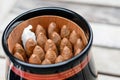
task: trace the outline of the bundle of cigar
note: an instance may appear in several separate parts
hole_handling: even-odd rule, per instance
[[[19,59],[26,62],[34,64],[53,64],[65,61],[72,58],[72,57],[77,55],[84,49],[85,45],[82,40],[80,35],[77,34],[76,30],[70,30],[69,27],[70,26],[64,25],[60,28],[57,26],[55,22],[51,22],[48,26],[48,28],[46,29],[42,26],[41,25],[37,25],[35,32],[33,32],[31,31],[32,27],[32,25],[30,25],[24,29],[21,37],[22,43],[23,44],[18,43],[14,46],[13,53],[14,56]]]

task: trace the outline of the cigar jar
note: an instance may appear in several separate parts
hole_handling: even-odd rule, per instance
[[[44,8],[39,8],[28,11],[18,16],[8,24],[8,25],[4,31],[2,38],[2,45],[5,53],[7,57],[7,63],[6,61],[7,66],[6,73],[6,80],[97,80],[97,71],[96,71],[92,55],[91,50],[91,48],[93,40],[93,35],[92,30],[90,26],[84,18],[78,14],[70,10],[58,7],[42,7]],[[76,55],[70,58],[64,58],[68,60],[63,61],[61,56],[55,61],[60,63],[58,63],[45,65],[45,62],[42,62],[43,64],[44,65],[38,64],[34,64],[28,63],[33,61],[30,60],[29,62],[27,60],[26,62],[22,60],[18,59],[20,56],[17,59],[14,55],[13,57],[13,50],[16,43],[22,43],[21,38],[23,31],[27,26],[32,25],[33,27],[31,31],[35,32],[36,28],[36,27],[39,23],[41,25],[46,29],[44,30],[49,31],[48,26],[51,22],[55,22],[59,29],[58,28],[58,33],[60,33],[60,31],[59,31],[63,25],[69,26],[69,28],[71,31],[76,30],[77,34],[79,34],[81,38],[81,40],[85,45],[84,49],[81,50],[83,51],[78,50]],[[68,38],[68,36],[66,32],[65,33],[63,28],[63,33],[61,33],[61,38],[66,37]],[[70,40],[72,44],[76,42],[73,34],[70,36],[74,38],[72,38],[68,39]],[[60,50],[56,51],[53,51],[58,55],[61,50],[65,50],[61,47]],[[51,34],[50,32],[46,33],[43,32],[44,34],[48,36]],[[46,39],[49,37],[42,39],[43,42],[47,40],[49,42],[51,41]],[[58,42],[56,42],[56,44],[59,48],[60,43]],[[59,36],[52,40],[55,41],[57,40],[55,39],[59,39]],[[68,51],[69,49],[67,47],[65,51],[66,52],[70,52]],[[51,51],[46,51],[48,54],[51,54]],[[47,46],[46,45],[45,50],[47,50],[49,46]],[[43,48],[44,45],[43,43],[41,47]],[[45,59],[48,63],[50,63],[49,61]],[[49,58],[49,56],[45,56],[46,59],[46,57]],[[42,57],[42,61],[44,59],[44,57]],[[69,47],[71,49],[70,50],[74,47]],[[39,43],[41,46],[41,42],[39,42]],[[37,61],[40,63],[42,63],[41,62]],[[56,33],[53,34],[56,35]],[[29,49],[28,52],[30,52]],[[17,52],[16,55],[18,55]],[[67,55],[66,53],[65,57]],[[28,57],[30,56],[29,54]],[[53,60],[52,63],[54,62]],[[63,62],[58,62],[61,61]]]

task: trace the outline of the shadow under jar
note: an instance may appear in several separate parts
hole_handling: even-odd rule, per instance
[[[44,8],[39,8],[28,11],[20,15],[10,22],[6,28],[3,34],[2,38],[2,42],[3,48],[7,57],[7,63],[6,76],[6,80],[97,80],[97,72],[95,69],[95,67],[91,51],[90,49],[91,49],[93,38],[93,34],[90,26],[85,19],[76,13],[70,10],[58,7],[42,7]],[[20,40],[23,31],[25,27],[29,26],[27,25],[32,25],[33,27],[32,31],[35,31],[37,24],[39,24],[43,26],[47,29],[47,24],[48,26],[50,22],[55,22],[59,27],[65,24],[71,28],[72,30],[75,29],[76,29],[78,34],[82,35],[81,38],[84,44],[86,44],[85,48],[76,56],[66,61],[54,64],[44,65],[31,64],[26,62],[24,62],[16,58],[12,55],[12,51],[14,46],[17,42],[21,43],[21,38]]]

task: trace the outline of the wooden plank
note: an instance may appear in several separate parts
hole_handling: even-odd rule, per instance
[[[5,59],[1,59],[0,57],[0,70],[1,68],[0,73],[0,78],[1,80],[5,80],[5,74],[6,64],[6,60]]]
[[[5,54],[2,47],[2,43],[1,43],[2,41],[0,41],[0,46],[1,44],[0,48],[0,58],[4,58],[5,56]],[[0,32],[0,40],[1,40],[2,34],[2,32]]]
[[[0,11],[1,9],[0,14],[0,23],[2,23],[4,18],[5,16],[6,18],[7,13],[11,10],[16,1],[17,0],[9,0],[9,3],[8,0],[0,0]]]
[[[7,17],[4,18],[2,23],[0,23],[1,27],[0,25],[0,32],[2,33],[10,22],[18,15],[16,14],[7,13],[9,14],[5,16]]]
[[[65,2],[78,3],[90,4],[95,5],[108,6],[116,7],[120,7],[120,0],[50,0],[52,1],[56,1]]]
[[[5,22],[1,23],[0,30],[0,40],[2,40],[3,31],[4,31],[6,27],[10,22],[11,21],[18,15],[16,14],[17,15],[13,14],[8,14],[4,20],[4,21]],[[0,58],[5,58],[5,53],[2,47],[2,41],[0,41],[0,46],[1,44],[0,49]]]
[[[105,46],[113,48],[117,48],[120,49],[120,37],[118,37],[120,33],[120,27],[118,26],[104,24],[96,23],[90,23],[93,30],[94,38],[93,42],[95,46],[96,45],[101,46]]]
[[[95,47],[93,46],[92,50],[94,58],[96,65],[97,70],[104,73],[105,71],[105,73],[109,73],[113,74],[120,75],[120,69],[119,71],[120,67],[120,61],[119,63],[120,59],[120,50],[110,49],[99,47]]]
[[[103,6],[85,5],[80,3],[76,3],[72,4],[74,3],[69,3],[54,1],[55,2],[51,1],[47,0],[48,1],[43,0],[45,1],[35,0],[37,1],[29,0],[24,0],[24,2],[23,4],[23,0],[19,0],[15,5],[11,12],[18,14],[22,13],[28,10],[41,7],[52,6],[62,7],[67,8],[74,11],[78,13],[87,19],[88,21],[93,22],[104,23],[109,24],[120,25],[119,20],[120,22],[120,13],[119,15],[120,11],[120,8],[108,7]],[[98,0],[96,1],[100,1],[102,0]],[[71,0],[73,1],[75,0]],[[27,4],[28,3],[30,4]]]
[[[98,80],[120,80],[120,78],[118,77],[109,76],[105,75],[99,75],[98,78]]]

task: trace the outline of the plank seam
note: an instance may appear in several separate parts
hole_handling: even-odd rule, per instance
[[[116,77],[120,78],[120,75],[119,74],[111,73],[104,72],[100,71],[98,71],[98,74],[109,76]]]

